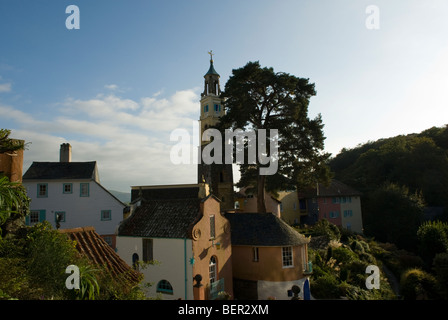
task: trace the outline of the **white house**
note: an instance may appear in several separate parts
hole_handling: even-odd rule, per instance
[[[96,161],[86,162],[71,162],[71,146],[67,144],[61,144],[60,162],[33,162],[23,177],[23,184],[26,188],[28,195],[31,199],[30,212],[26,219],[27,226],[47,220],[56,228],[66,229],[80,227],[93,226],[98,234],[102,236],[106,242],[115,248],[116,237],[115,232],[119,224],[123,219],[123,211],[126,205],[119,200],[100,184]]]

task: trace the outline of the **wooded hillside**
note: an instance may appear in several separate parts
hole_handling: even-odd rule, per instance
[[[448,204],[448,125],[444,127],[433,127],[420,133],[404,135],[368,142],[351,149],[344,149],[335,157],[331,159],[329,164],[337,179],[357,189],[363,193],[362,201],[363,217],[365,233],[374,236],[379,240],[392,242],[400,246],[411,250],[415,248],[416,230],[424,219],[423,212],[423,207],[433,207],[446,208]],[[446,213],[438,218],[446,221]]]

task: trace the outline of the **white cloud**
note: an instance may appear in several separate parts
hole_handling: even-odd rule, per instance
[[[118,89],[118,86],[115,84],[109,84],[111,85],[106,85],[104,86],[105,88],[113,91]]]
[[[194,90],[182,90],[165,99],[160,92],[150,97],[143,97],[136,101],[112,94],[101,95],[85,100],[70,98],[56,105],[58,109],[48,118],[38,119],[36,115],[16,109],[10,106],[0,105],[0,118],[7,119],[13,124],[13,137],[32,142],[25,153],[24,166],[25,172],[33,161],[59,161],[59,144],[67,142],[72,145],[72,161],[97,161],[101,182],[106,188],[129,192],[129,186],[136,185],[190,183],[196,182],[196,165],[173,165],[170,160],[170,150],[177,142],[170,141],[170,132],[177,128],[182,128],[192,132],[193,123],[197,123],[200,108],[199,97]]]
[[[10,92],[11,90],[11,83],[3,83],[5,84],[0,84],[0,92]]]

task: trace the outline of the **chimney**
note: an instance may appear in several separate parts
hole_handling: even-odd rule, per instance
[[[203,182],[204,183],[199,183],[199,188],[198,197],[201,199],[205,198],[210,194],[209,185],[207,183]]]
[[[71,145],[68,143],[62,143],[60,147],[60,162],[71,162]]]

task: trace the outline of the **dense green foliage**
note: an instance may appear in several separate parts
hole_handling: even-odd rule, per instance
[[[417,235],[419,243],[419,247],[418,247],[420,255],[428,265],[431,265],[437,253],[448,253],[448,224],[440,221],[427,221],[422,224],[417,231]]]
[[[448,126],[441,128],[434,127],[417,134],[403,135],[366,143],[351,149],[342,149],[340,153],[330,161],[330,166],[336,178],[358,189],[364,193],[368,193],[382,186],[386,183],[391,183],[408,188],[411,194],[421,192],[425,203],[429,206],[446,206],[448,202],[447,196],[448,192]]]
[[[363,221],[364,230],[367,235],[375,236],[376,239],[382,242],[391,242],[402,248],[409,250],[415,250],[417,242],[417,231],[423,220],[423,199],[417,194],[410,194],[406,187],[402,187],[392,184],[387,184],[371,192],[362,199]]]
[[[371,255],[382,262],[400,281],[402,299],[448,299],[448,229],[447,218],[448,192],[448,125],[440,128],[434,127],[417,134],[403,135],[361,144],[352,149],[344,149],[335,157],[330,160],[329,164],[337,179],[363,192],[362,201],[363,222],[365,235],[375,239],[376,245],[370,248]],[[424,215],[424,207],[442,207],[442,214],[436,217],[436,221],[426,221],[430,218]],[[357,251],[352,242],[351,250]]]
[[[22,218],[28,213],[28,209],[30,201],[28,197],[25,189],[22,184],[8,181],[10,180],[5,176],[0,176],[0,237],[7,234],[8,228],[9,225]]]
[[[105,300],[114,299],[144,299],[144,294],[138,286],[129,283],[124,276],[112,276],[106,267],[94,265],[84,257],[79,254],[75,247],[75,243],[65,235],[52,228],[48,222],[43,222],[31,227],[25,227],[12,237],[0,239],[0,299],[25,299],[29,300],[46,299],[75,299],[88,300],[101,299]],[[76,265],[80,272],[80,289],[66,289],[66,279],[70,276],[66,272],[66,268],[70,265]]]
[[[443,209],[448,206],[448,126],[441,128],[434,127],[417,134],[403,135],[366,143],[351,149],[343,149],[336,157],[332,158],[329,164],[337,179],[357,189],[363,193],[362,200],[362,206],[364,230],[367,235],[373,236],[379,241],[396,243],[399,247],[417,252],[417,229],[424,220],[424,207],[439,207]],[[446,208],[445,213],[437,219],[447,219]]]
[[[421,300],[436,299],[439,297],[437,291],[437,282],[435,277],[428,273],[418,268],[413,268],[415,269],[410,269],[403,273],[400,281],[401,289],[401,294],[405,300]]]
[[[364,300],[403,299],[448,299],[448,251],[445,240],[448,224],[439,221],[423,223],[416,232],[419,250],[419,254],[399,248],[391,242],[382,243],[371,237],[363,236],[335,226],[325,220],[320,220],[315,226],[295,227],[299,233],[312,236],[312,243],[309,248],[309,259],[313,265],[313,272],[311,276],[311,292],[314,298],[321,299],[360,299]],[[370,265],[377,265],[381,271],[380,289],[367,290],[366,285],[366,268]],[[421,253],[430,253],[425,256]]]
[[[340,299],[342,298],[354,300],[374,300],[395,299],[397,298],[390,286],[383,272],[381,272],[380,283],[380,288],[369,290],[366,286],[366,279],[370,276],[366,272],[366,268],[370,265],[376,265],[381,266],[382,262],[375,258],[370,248],[378,245],[374,241],[366,242],[369,240],[359,237],[350,237],[347,243],[342,243],[335,240],[330,241],[326,250],[322,249],[309,249],[310,259],[313,264],[313,273],[311,279],[311,292],[314,298],[319,299]]]

